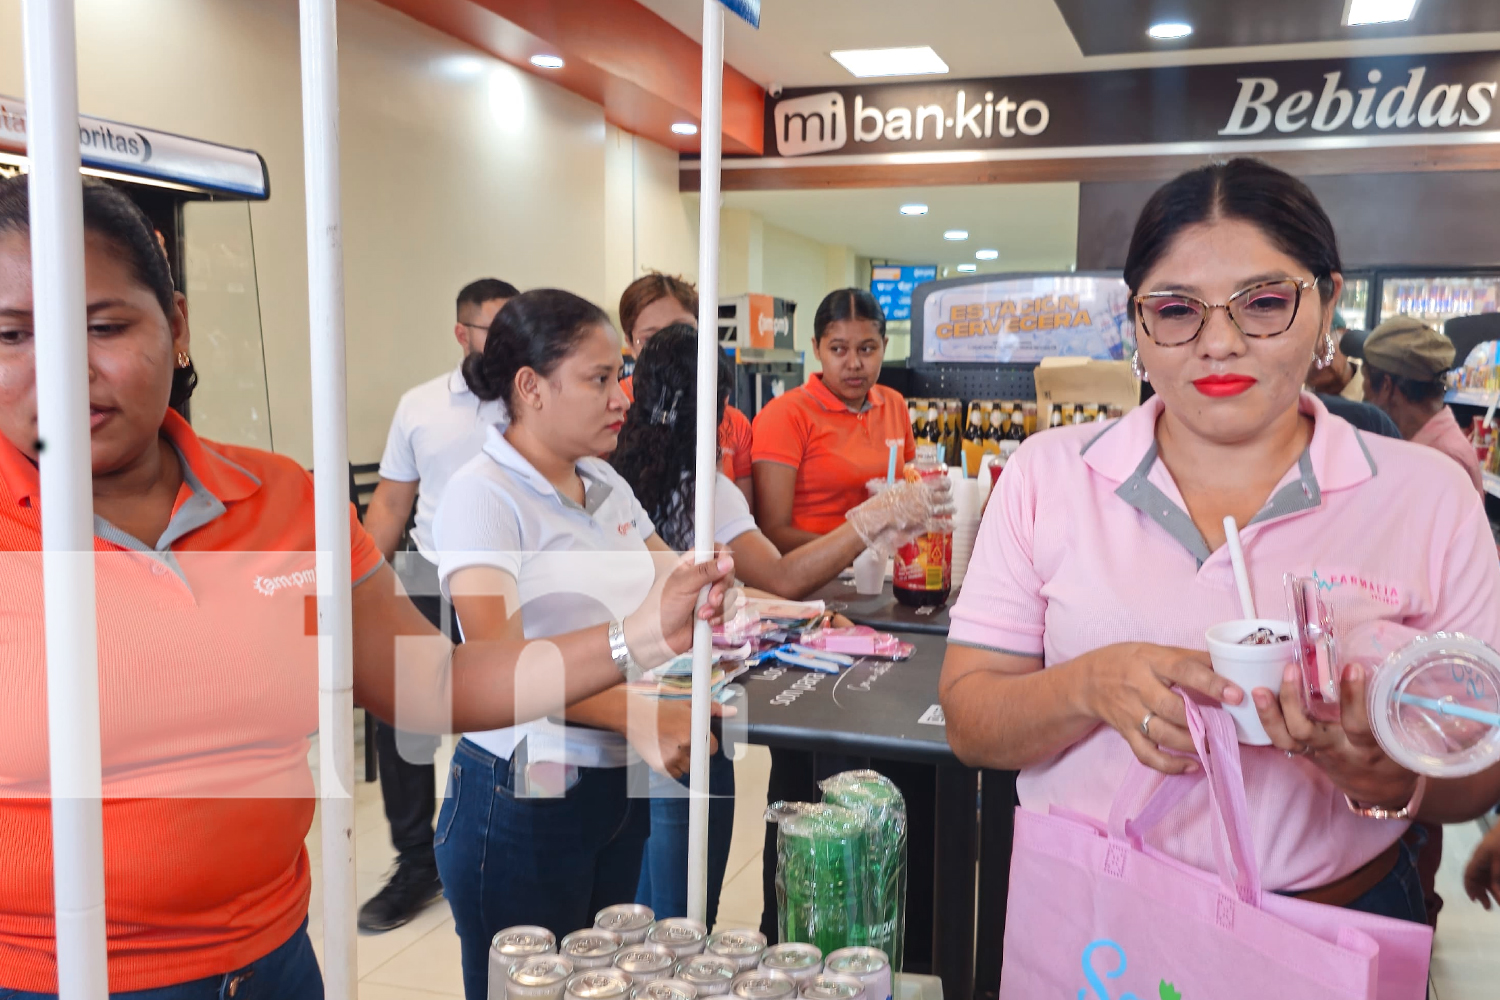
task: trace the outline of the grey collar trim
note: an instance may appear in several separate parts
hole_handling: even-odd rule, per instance
[[[1179,507],[1147,478],[1158,457],[1158,447],[1154,441],[1141,463],[1116,491],[1116,495],[1160,526],[1194,556],[1200,566],[1207,560],[1211,553],[1201,533],[1188,514]]]

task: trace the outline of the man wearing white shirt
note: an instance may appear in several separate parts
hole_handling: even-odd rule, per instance
[[[439,597],[436,566],[439,557],[432,539],[432,521],[449,477],[483,449],[486,427],[506,419],[503,402],[481,402],[466,386],[461,365],[406,392],[398,404],[379,469],[380,479],[365,516],[365,526],[410,593],[413,603],[438,627],[455,639],[451,608]],[[374,726],[383,803],[398,857],[396,868],[384,888],[361,907],[358,925],[368,931],[385,931],[403,925],[442,894],[433,851],[436,782],[432,761],[437,739],[398,731],[380,720]],[[491,321],[518,289],[506,282],[488,278],[469,283],[458,295],[454,335],[465,356],[482,352]],[[396,552],[415,507],[415,521],[411,536],[417,552]]]

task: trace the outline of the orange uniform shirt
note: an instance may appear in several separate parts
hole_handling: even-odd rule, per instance
[[[103,822],[110,987],[114,992],[154,988],[232,971],[274,950],[294,933],[306,916],[311,881],[304,843],[315,809],[306,751],[318,724],[317,638],[307,636],[307,598],[316,593],[312,478],[292,460],[267,452],[202,442],[176,413],[169,413],[163,429],[183,460],[185,481],[166,532],[153,548],[96,518],[96,594],[104,783]],[[46,695],[37,470],[20,452],[0,438],[0,778],[0,990],[56,991]],[[358,582],[380,566],[381,555],[351,512],[352,574]]]
[[[886,477],[891,443],[901,443],[904,462],[915,459],[915,443],[903,395],[880,384],[870,388],[866,407],[856,415],[823,384],[821,373],[814,374],[805,384],[767,403],[754,421],[753,461],[771,461],[797,469],[791,526],[797,529],[823,535],[844,524],[846,512],[869,497],[865,485],[870,479]]]
[[[724,416],[718,428],[718,443],[721,455],[721,472],[732,480],[749,478],[752,474],[752,424],[744,414],[733,406],[726,406]],[[621,380],[621,387],[629,400],[634,404],[633,376]]]

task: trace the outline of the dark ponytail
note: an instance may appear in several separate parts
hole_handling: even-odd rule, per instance
[[[606,313],[597,306],[572,293],[556,289],[536,289],[519,294],[504,305],[492,321],[483,352],[469,355],[463,363],[462,373],[471,391],[482,400],[502,400],[514,414],[515,377],[522,368],[531,368],[544,378],[550,376],[564,359],[569,356],[592,328],[611,324]]]
[[[1273,244],[1311,272],[1325,303],[1333,297],[1332,275],[1343,270],[1333,224],[1312,191],[1296,177],[1254,158],[1238,158],[1185,172],[1156,191],[1138,216],[1125,262],[1124,277],[1133,295],[1140,293],[1142,281],[1183,229],[1218,218],[1236,219],[1256,226]]]
[[[153,226],[139,207],[122,191],[101,180],[84,176],[82,183],[84,228],[88,232],[103,237],[127,264],[134,278],[153,293],[169,321],[175,306],[175,289],[167,257]],[[0,234],[17,233],[29,234],[29,174],[0,180]],[[185,368],[174,368],[169,405],[183,414],[197,383],[197,376],[191,361]]]

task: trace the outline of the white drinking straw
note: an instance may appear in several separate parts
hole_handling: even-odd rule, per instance
[[[1233,516],[1226,516],[1223,523],[1242,610],[1242,616],[1247,619],[1257,618],[1244,555],[1236,522]]]

